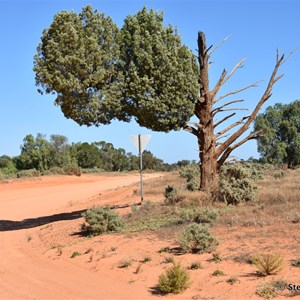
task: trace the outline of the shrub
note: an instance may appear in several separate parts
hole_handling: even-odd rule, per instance
[[[63,168],[63,169],[66,175],[72,175],[81,176],[81,168],[75,165],[68,165]]]
[[[213,223],[219,216],[219,214],[217,210],[208,208],[201,209],[194,207],[190,208],[188,208],[180,210],[180,216],[183,221],[194,222],[199,224],[202,223]]]
[[[203,268],[200,262],[192,262],[190,266],[189,267],[190,270],[194,270],[201,269]]]
[[[39,177],[41,175],[39,170],[34,169],[30,169],[28,170],[22,170],[17,173],[17,177],[19,178],[23,178],[26,177],[24,178],[35,177]]]
[[[164,193],[165,199],[164,203],[167,205],[173,205],[183,200],[184,198],[184,197],[180,195],[176,189],[169,185],[165,188],[165,192]]]
[[[300,258],[298,258],[292,261],[292,266],[300,268]]]
[[[120,261],[119,268],[127,268],[131,266],[133,262],[133,259],[130,257],[126,257],[128,258],[124,258],[121,262]]]
[[[275,173],[274,172],[273,177],[276,179],[280,179],[284,177],[285,177],[285,173],[282,171],[279,172]]]
[[[186,179],[187,183],[186,188],[191,191],[195,191],[199,189],[200,185],[200,181],[199,166],[196,164],[192,164],[190,165],[189,165],[182,167],[179,173],[182,178]]]
[[[288,283],[283,280],[275,280],[271,281],[265,281],[258,285],[258,286],[256,290],[256,294],[261,297],[267,299],[271,299],[275,297],[282,291],[288,287]]]
[[[225,274],[222,270],[219,269],[215,270],[212,274],[212,276],[224,276]]]
[[[74,251],[71,256],[71,258],[74,258],[81,255],[81,253],[77,251]]]
[[[233,285],[237,283],[240,283],[240,281],[236,276],[232,276],[226,281],[230,284]]]
[[[64,169],[60,167],[52,167],[49,171],[52,173],[50,174],[64,175],[66,174]]]
[[[180,264],[174,262],[172,267],[166,270],[167,271],[159,276],[159,281],[158,288],[164,293],[173,293],[177,294],[185,290],[189,287],[190,283],[190,278],[188,272],[180,266]]]
[[[245,201],[253,201],[255,198],[255,194],[256,186],[251,178],[249,170],[240,164],[230,164],[222,167],[219,179],[219,192],[218,196],[219,200],[224,202],[228,204],[238,204]]]
[[[281,271],[283,268],[283,256],[279,253],[260,253],[262,254],[257,254],[253,259],[253,263],[257,268],[259,273],[264,276],[270,275],[274,275]]]
[[[214,238],[211,234],[208,226],[201,224],[193,223],[188,225],[182,233],[180,239],[180,244],[182,248],[186,251],[199,253],[210,252],[214,251],[216,247],[219,243],[216,238]]]
[[[96,207],[86,211],[82,216],[85,218],[85,222],[82,226],[82,230],[86,232],[91,235],[99,235],[105,233],[113,232],[117,232],[121,230],[124,226],[124,222],[120,217],[118,213],[106,207]]]

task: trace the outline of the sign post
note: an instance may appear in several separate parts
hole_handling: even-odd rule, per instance
[[[142,154],[146,147],[151,137],[151,135],[142,135],[138,134],[140,135],[131,135],[130,137],[132,141],[139,153],[140,163],[140,183],[141,199],[141,203],[143,202],[144,198],[143,186],[143,182],[142,169],[143,169],[142,162]]]

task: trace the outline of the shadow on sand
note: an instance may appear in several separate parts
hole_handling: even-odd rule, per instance
[[[44,216],[35,218],[31,218],[25,219],[21,221],[3,220],[0,220],[0,231],[12,231],[32,228],[44,225],[50,223],[58,221],[71,220],[77,219],[81,217],[83,212],[87,211],[85,210],[80,210],[78,211],[56,214],[48,216]]]
[[[31,218],[25,219],[21,221],[3,220],[0,220],[0,232],[3,231],[12,231],[32,228],[40,226],[54,222],[59,221],[74,220],[82,217],[82,213],[86,211],[86,209],[82,210],[72,212],[56,214],[48,216],[44,216],[35,218]],[[112,209],[116,209],[127,208],[133,205],[141,205],[141,203],[136,203],[132,204],[126,204],[120,205],[104,206]]]

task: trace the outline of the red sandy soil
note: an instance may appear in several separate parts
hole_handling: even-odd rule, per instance
[[[104,235],[88,239],[80,235],[80,226],[83,222],[81,211],[95,205],[118,205],[136,203],[139,199],[133,190],[138,188],[139,174],[125,175],[84,175],[80,177],[54,176],[22,180],[14,180],[0,183],[0,299],[125,299],[166,299],[221,300],[234,299],[238,300],[262,299],[255,294],[256,286],[265,281],[282,279],[292,284],[300,285],[300,269],[291,266],[290,261],[300,256],[300,224],[246,228],[218,226],[213,228],[213,232],[220,242],[218,251],[223,259],[220,263],[211,262],[212,254],[195,255],[189,254],[181,255],[157,252],[164,247],[176,248],[178,244],[174,241],[150,231],[137,233]],[[162,295],[158,293],[156,287],[159,275],[172,265],[164,260],[171,255],[186,268],[193,262],[201,262],[203,269],[188,271],[191,277],[191,287],[181,294],[175,295]],[[265,277],[257,276],[255,267],[245,262],[245,257],[260,251],[280,251],[285,257],[285,268],[278,275]],[[299,294],[293,294],[285,290],[278,295],[276,299],[283,299],[289,296],[293,299],[300,299]],[[217,277],[211,275],[217,269],[222,270],[226,275]],[[226,281],[234,275],[240,281],[232,285]],[[128,268],[119,268],[125,260],[133,262]],[[161,176],[161,174],[145,174],[145,180]],[[82,254],[72,259],[71,255],[76,251]],[[119,209],[122,215],[131,209]],[[150,261],[141,263],[147,257],[151,257]]]

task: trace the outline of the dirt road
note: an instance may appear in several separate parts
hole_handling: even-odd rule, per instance
[[[33,234],[42,228],[37,226],[47,224],[50,217],[59,216],[61,221],[65,213],[84,207],[90,198],[106,191],[139,182],[139,174],[134,175],[106,176],[58,177],[43,177],[35,179],[10,182],[0,184],[0,299],[107,299],[142,299],[136,293],[129,289],[127,284],[119,282],[108,274],[94,273],[87,269],[71,263],[63,263],[51,260],[41,253],[42,248],[29,243]],[[160,174],[146,174],[145,179],[156,177]]]

